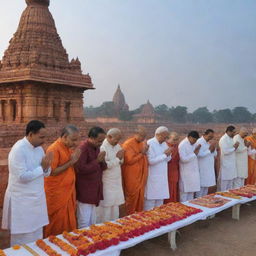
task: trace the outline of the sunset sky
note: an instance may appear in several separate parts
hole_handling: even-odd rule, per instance
[[[58,32],[70,58],[79,56],[84,73],[90,73],[96,89],[85,93],[85,105],[99,106],[103,101],[110,101],[119,83],[130,107],[133,109],[144,103],[149,99],[153,105],[165,104],[169,106],[184,105],[188,107],[190,111],[202,106],[207,106],[210,110],[240,106],[248,107],[252,112],[256,112],[256,105],[255,101],[256,87],[256,0],[72,0],[51,0],[50,10],[55,20]],[[0,60],[9,41],[17,28],[20,16],[26,5],[24,0],[10,0],[1,2],[0,17]]]

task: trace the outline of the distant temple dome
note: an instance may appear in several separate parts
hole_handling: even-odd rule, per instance
[[[147,123],[155,123],[157,119],[157,114],[156,114],[153,106],[150,102],[149,99],[146,104],[144,104],[142,108],[140,113],[133,116],[134,120],[138,121],[136,122]]]

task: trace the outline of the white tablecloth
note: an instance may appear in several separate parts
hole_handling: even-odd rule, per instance
[[[167,226],[164,226],[156,230],[151,231],[144,234],[140,236],[129,240],[124,242],[120,242],[118,245],[110,247],[104,250],[95,252],[94,254],[90,254],[90,256],[118,256],[121,250],[129,248],[134,246],[139,243],[159,236],[164,234],[181,228],[189,225],[199,220],[203,220],[210,216],[220,212],[233,206],[238,204],[242,204],[250,202],[256,200],[256,196],[250,198],[235,199],[225,198],[231,201],[220,207],[214,208],[210,208],[204,207],[197,205],[195,205],[189,202],[185,202],[182,204],[196,208],[201,209],[203,212],[193,215],[183,220],[179,221]],[[31,256],[31,254],[23,248],[17,251],[10,248],[5,250],[6,256]],[[30,247],[41,256],[48,256],[44,252],[37,247],[35,243],[32,243],[27,245]],[[43,240],[50,245],[54,249],[59,253],[60,253],[64,256],[68,256],[68,254],[62,251],[58,247],[51,243],[47,239]],[[62,238],[61,234],[59,237]]]

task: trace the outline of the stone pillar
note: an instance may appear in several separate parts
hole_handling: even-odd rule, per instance
[[[23,105],[23,117],[25,122],[27,122],[33,119],[36,119],[36,101],[35,97],[31,96],[26,96]]]
[[[12,122],[12,111],[11,100],[8,100],[6,106],[5,105],[6,109],[6,113],[5,117],[7,122],[9,123]]]
[[[0,121],[3,122],[2,109],[2,100],[0,100]]]
[[[16,110],[16,117],[15,122],[17,123],[21,123],[22,119],[22,100],[20,96],[18,99],[17,97]]]

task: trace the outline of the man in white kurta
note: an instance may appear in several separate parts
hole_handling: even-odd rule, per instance
[[[171,159],[171,153],[172,149],[167,146],[166,140],[168,139],[169,133],[168,128],[162,126],[157,128],[155,132],[155,137],[151,138],[147,143],[149,147],[147,154],[149,166],[147,183],[146,184],[145,191],[144,210],[149,210],[155,207],[162,205],[164,200],[170,197],[169,193],[168,178],[168,163]]]
[[[44,177],[50,175],[50,166],[52,159],[52,154],[45,156],[44,149],[40,146],[44,143],[45,135],[45,131],[44,124],[35,120],[28,123],[26,131],[26,137],[16,142],[10,151],[8,159],[9,175],[8,187],[5,194],[3,211],[2,228],[10,230],[11,236],[11,246],[18,244],[27,244],[43,237],[42,227],[48,224],[48,217],[45,194],[44,187]]]
[[[210,141],[214,138],[214,131],[210,129],[207,129],[204,134],[196,143],[197,145],[201,145],[198,155],[197,154],[198,159],[200,178],[200,191],[196,192],[196,197],[200,197],[204,196],[208,194],[208,188],[212,186],[216,185],[215,170],[214,166],[215,160],[216,155],[217,157],[216,144],[214,141]]]
[[[107,165],[107,169],[103,173],[103,179],[102,177],[103,185],[103,198],[105,199],[100,201],[99,207],[97,210],[97,214],[98,216],[97,221],[101,223],[119,218],[119,206],[124,203],[124,195],[122,186],[121,165],[123,162],[124,152],[120,145],[118,144],[121,138],[121,131],[116,128],[111,128],[107,133],[107,137],[104,141],[101,147],[101,151],[105,151],[106,153],[105,157],[105,161]]]
[[[193,199],[195,192],[200,191],[200,178],[198,162],[197,156],[199,152],[201,146],[200,144],[196,145],[197,139],[198,141],[199,135],[197,131],[191,131],[185,139],[180,143],[178,148],[180,157],[180,179],[179,183],[180,193],[180,201],[183,202],[188,201]]]
[[[219,142],[220,151],[221,151],[220,161],[220,165],[219,182],[218,190],[223,191],[225,191],[233,188],[234,180],[237,176],[236,159],[236,151],[239,145],[239,142],[234,143],[233,138],[236,133],[235,127],[233,126],[228,126],[226,130],[226,132],[221,138]]]
[[[233,186],[234,188],[238,188],[244,186],[245,180],[248,176],[248,155],[252,155],[256,153],[255,149],[252,150],[249,142],[245,141],[245,137],[249,134],[246,128],[242,127],[239,132],[239,134],[235,135],[233,140],[235,144],[238,141],[239,145],[236,151],[236,164],[237,176],[234,180]]]

